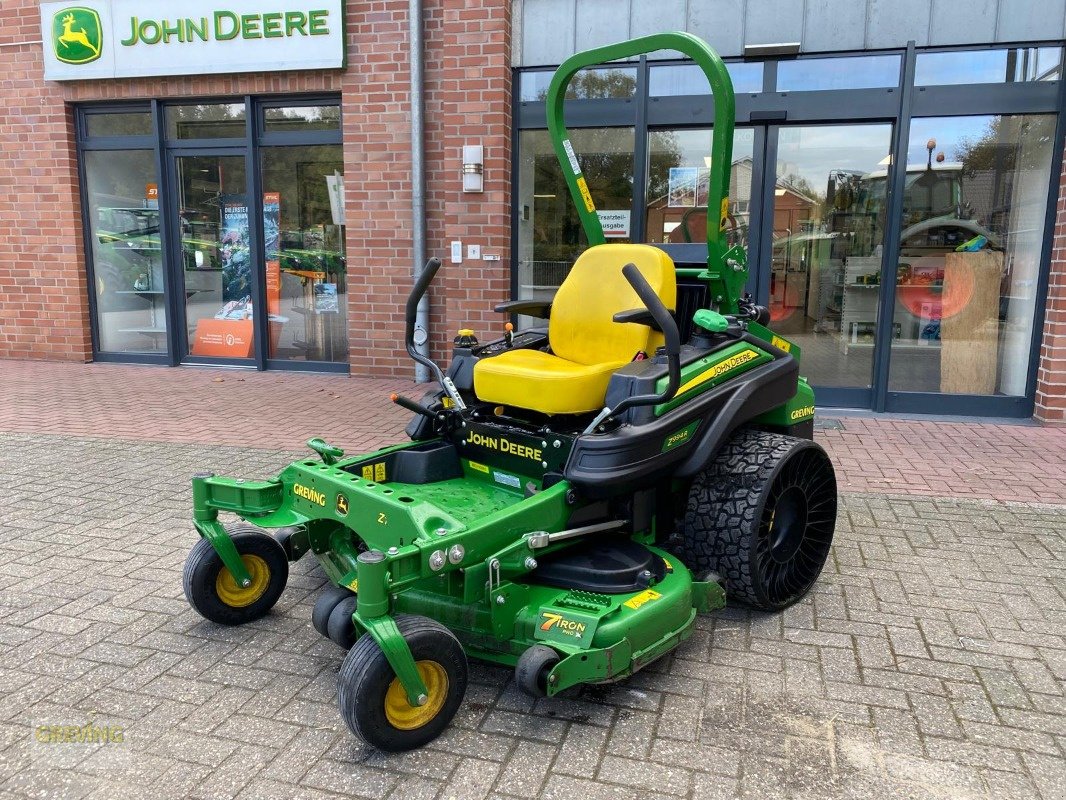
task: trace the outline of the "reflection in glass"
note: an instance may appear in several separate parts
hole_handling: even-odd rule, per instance
[[[885,214],[884,185],[892,128],[886,124],[785,127],[779,130],[777,176],[775,186],[770,296],[771,327],[796,341],[801,346],[803,370],[815,385],[841,387],[871,387],[874,344],[877,324]]]
[[[1055,123],[1053,115],[918,118],[911,122],[895,309],[899,331],[892,348],[889,381],[890,390],[1017,396],[1025,395],[1050,175]]]
[[[263,173],[266,292],[271,324],[270,358],[336,362],[348,361],[343,190],[343,159],[341,145],[269,147],[262,149]]]
[[[138,112],[104,113],[89,113],[85,114],[86,135],[90,137],[121,136],[136,136],[149,135],[153,133],[153,127],[151,115],[148,111]]]
[[[632,67],[608,67],[606,68],[592,68],[580,70],[570,81],[565,95],[567,99],[622,99],[634,97],[636,87],[636,69]],[[520,73],[520,101],[544,101],[555,70]]]
[[[920,86],[1040,81],[1045,80],[1058,80],[1061,73],[1062,49],[1058,47],[1020,48],[974,51],[958,51],[931,53],[919,53],[916,58],[915,73],[915,85]]]
[[[178,225],[184,270],[188,351],[193,356],[228,358],[251,358],[254,354],[252,286],[253,277],[250,250],[249,211],[245,177],[245,160],[243,156],[184,156],[176,158]]]
[[[518,299],[551,299],[577,257],[588,245],[578,214],[552,147],[547,130],[525,130],[520,132],[518,195]],[[608,241],[631,242],[630,219],[632,204],[634,133],[633,128],[572,129],[570,138],[591,194],[602,219],[609,217],[610,223],[604,227]]]
[[[244,103],[218,103],[195,105],[172,105],[166,107],[167,137],[171,139],[210,139],[244,137],[246,132]]]
[[[87,151],[84,156],[87,201],[87,219],[92,245],[93,268],[99,350],[105,352],[165,353],[167,349],[162,257],[159,234],[159,217],[154,154],[147,150],[133,151]]]
[[[264,109],[264,128],[266,133],[300,132],[314,130],[331,130],[336,131],[340,129],[340,105],[325,105],[323,106],[305,106],[269,107]]]
[[[649,133],[649,158],[646,231],[644,241],[651,243],[705,242],[707,234],[707,198],[710,170],[711,128],[653,131]],[[726,222],[729,247],[735,244],[747,244],[750,215],[754,133],[750,128],[735,129],[729,187],[729,214]],[[694,191],[685,190],[689,183]]]
[[[896,87],[899,83],[901,60],[899,55],[867,56],[823,58],[808,58],[778,62],[777,91],[833,90]]]
[[[695,64],[680,64],[678,65],[651,65],[649,72],[649,97],[659,97],[710,94],[708,80],[701,68]],[[763,64],[759,62],[734,62],[725,64],[733,85],[734,93],[738,94],[757,93],[762,91],[763,83]]]

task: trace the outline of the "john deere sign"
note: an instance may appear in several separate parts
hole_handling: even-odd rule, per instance
[[[54,14],[52,21],[52,43],[55,56],[60,62],[73,65],[84,64],[94,61],[100,57],[102,40],[101,19],[95,10],[81,7],[68,7]]]
[[[57,80],[335,68],[344,67],[343,0],[206,0],[184,0],[180,4],[160,3],[147,0],[87,0],[81,4],[42,3],[41,14],[46,79]]]

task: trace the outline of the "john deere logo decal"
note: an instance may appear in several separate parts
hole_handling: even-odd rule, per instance
[[[93,62],[99,58],[102,50],[102,28],[99,16],[95,10],[81,7],[69,7],[54,14],[52,25],[52,44],[56,58],[61,62],[75,65]]]

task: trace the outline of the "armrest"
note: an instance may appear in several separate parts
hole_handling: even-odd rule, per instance
[[[543,319],[549,319],[552,302],[547,301],[527,300],[514,300],[497,305],[494,310],[498,313],[520,314]]]
[[[658,332],[662,332],[661,328],[647,308],[638,308],[616,313],[612,318],[615,323],[633,323],[647,326]]]

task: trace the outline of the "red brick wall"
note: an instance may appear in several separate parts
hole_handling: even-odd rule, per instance
[[[1038,374],[1034,416],[1045,423],[1066,424],[1066,160],[1064,162],[1057,205],[1047,303]]]
[[[427,196],[429,253],[445,260],[431,304],[432,340],[436,357],[443,358],[458,328],[473,327],[482,341],[501,335],[508,317],[493,312],[494,305],[510,298],[511,99],[511,3],[505,0],[428,0],[427,5],[426,40],[428,54],[443,53],[441,58],[426,57],[426,116]],[[484,193],[462,193],[462,145],[481,144],[484,148]],[[483,260],[464,259],[460,266],[449,263],[450,241],[480,245]],[[484,255],[499,255],[500,261],[483,261]]]
[[[83,360],[92,358],[71,103],[113,99],[201,97],[339,91],[342,97],[347,224],[349,322],[353,374],[411,374],[413,366],[403,351],[403,303],[412,281],[407,0],[378,0],[348,3],[348,65],[346,70],[57,83],[44,82],[41,49],[40,36],[38,4],[32,0],[5,0],[0,9],[0,242],[0,357]],[[459,322],[504,321],[486,309],[507,297],[509,283],[510,1],[502,0],[427,0],[425,17],[427,101],[426,140],[429,254],[445,255],[451,238],[481,245],[484,252],[500,254],[501,261],[447,265],[431,298],[434,351],[441,357]],[[479,195],[461,195],[460,146],[480,141],[486,148],[486,191]],[[481,309],[466,315],[459,306]]]

